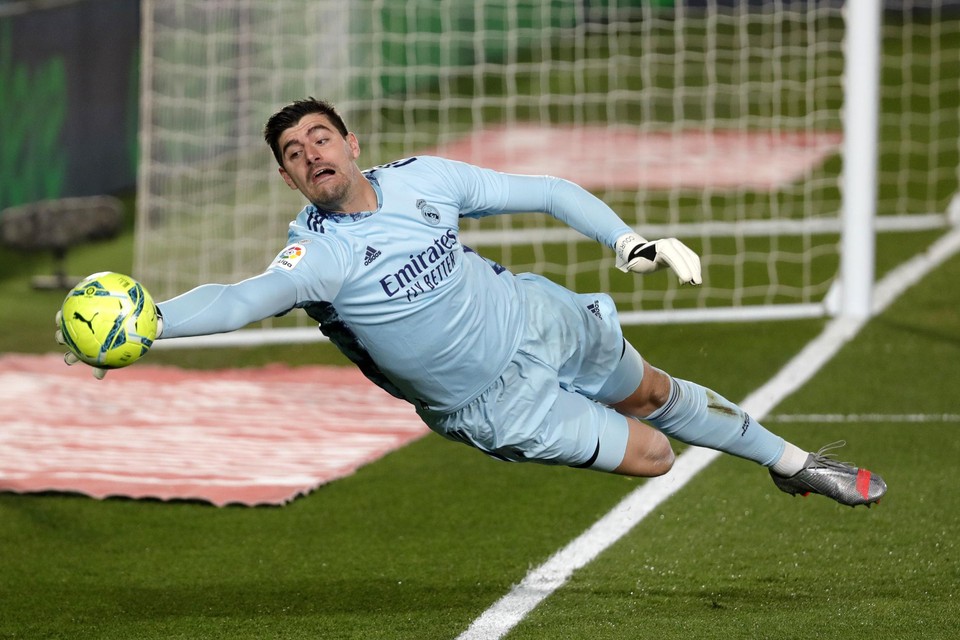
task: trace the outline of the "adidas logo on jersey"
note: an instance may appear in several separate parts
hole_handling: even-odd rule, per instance
[[[381,255],[381,251],[378,250],[368,245],[365,252],[364,266],[368,266],[376,259]]]
[[[587,305],[587,309],[596,316],[601,319],[603,319],[600,309],[599,301],[595,300],[594,302]]]

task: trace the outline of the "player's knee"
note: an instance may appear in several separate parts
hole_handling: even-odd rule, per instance
[[[613,405],[616,410],[627,415],[643,418],[655,412],[669,401],[672,388],[671,376],[644,362],[644,376],[639,387],[632,395],[621,402]]]
[[[651,462],[651,471],[650,476],[653,477],[663,475],[671,470],[676,460],[676,456],[668,438],[664,436],[659,438],[656,446],[656,450],[650,452]]]
[[[642,441],[635,440],[628,449],[621,464],[614,472],[639,477],[654,477],[663,475],[670,471],[675,461],[675,456],[669,440],[665,435],[652,429],[644,429]]]
[[[645,390],[645,396],[646,404],[654,410],[654,411],[662,407],[669,401],[672,388],[672,382],[669,375],[659,370],[648,365],[649,376],[645,376],[647,382],[649,382]]]

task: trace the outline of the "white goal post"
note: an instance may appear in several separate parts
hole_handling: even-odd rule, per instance
[[[287,102],[310,95],[335,102],[362,144],[361,163],[370,166],[410,155],[433,153],[513,172],[556,174],[594,191],[646,237],[680,236],[701,254],[705,271],[704,287],[677,287],[668,276],[642,278],[614,271],[612,253],[539,213],[463,222],[463,242],[517,271],[535,270],[573,289],[610,291],[625,323],[732,321],[869,314],[878,234],[913,232],[955,225],[960,161],[960,35],[960,0],[772,0],[405,0],[142,0],[143,44],[140,153],[134,274],[161,300],[205,282],[234,282],[261,272],[285,242],[287,224],[305,203],[282,183],[260,132],[267,117]],[[306,317],[265,322],[259,328],[182,344],[271,343],[322,338]]]

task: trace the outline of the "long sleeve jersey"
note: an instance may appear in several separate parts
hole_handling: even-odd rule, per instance
[[[516,350],[525,321],[519,283],[511,272],[477,255],[460,242],[459,219],[509,213],[546,212],[606,246],[613,247],[617,237],[632,231],[605,203],[571,182],[547,176],[525,176],[506,174],[436,157],[418,155],[363,172],[378,195],[377,211],[343,214],[327,212],[308,204],[290,225],[287,245],[262,274],[233,285],[205,285],[158,305],[164,317],[163,338],[224,332],[297,308],[331,307],[379,369],[406,398],[439,411],[453,411],[467,404],[500,375]]]

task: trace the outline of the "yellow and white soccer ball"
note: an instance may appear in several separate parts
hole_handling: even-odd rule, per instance
[[[113,272],[100,272],[87,277],[69,292],[62,305],[59,326],[65,344],[81,361],[101,369],[120,368],[131,364],[147,353],[157,335],[158,323],[156,307],[150,294],[139,282],[128,276]]]

